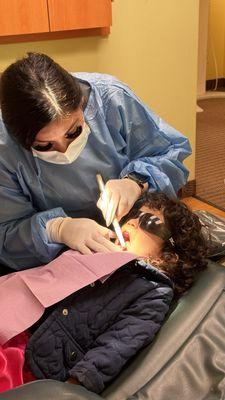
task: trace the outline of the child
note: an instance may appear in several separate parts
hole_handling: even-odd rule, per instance
[[[202,225],[197,215],[190,211],[185,204],[178,200],[170,199],[163,193],[146,193],[146,195],[137,202],[132,209],[122,220],[123,228],[123,232],[127,232],[131,239],[127,243],[127,250],[134,253],[143,258],[149,263],[164,272],[173,282],[175,293],[178,296],[183,294],[192,284],[197,274],[207,266],[206,257],[208,253],[208,245],[202,233]],[[159,250],[153,253],[154,246]],[[152,219],[150,212],[157,218]],[[143,212],[142,217],[139,211]],[[162,225],[157,223],[162,221]]]
[[[108,382],[112,380],[120,371],[123,366],[137,351],[151,342],[163,323],[173,296],[173,288],[176,295],[182,295],[191,285],[198,272],[206,268],[206,247],[201,231],[201,225],[196,215],[189,211],[187,207],[179,201],[170,199],[164,194],[148,193],[139,201],[135,205],[126,217],[121,221],[123,233],[127,244],[127,250],[135,253],[138,259],[127,264],[111,275],[104,283],[96,282],[94,287],[87,287],[73,294],[58,304],[54,310],[36,331],[29,341],[26,352],[26,360],[34,375],[38,378],[49,378],[81,384],[90,390],[100,394]]]

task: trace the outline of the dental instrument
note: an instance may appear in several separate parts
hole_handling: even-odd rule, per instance
[[[126,245],[125,241],[123,237],[122,231],[118,221],[116,217],[115,217],[112,222],[115,232],[119,241],[119,242],[123,249],[126,249]],[[97,173],[96,177],[100,192],[101,192],[102,196],[102,199],[105,203],[107,200],[107,196],[105,190],[105,186],[101,175]]]

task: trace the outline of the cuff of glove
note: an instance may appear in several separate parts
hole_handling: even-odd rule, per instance
[[[135,182],[139,187],[141,191],[140,196],[142,196],[148,189],[149,184],[148,186],[147,178],[141,176],[140,174],[131,173],[126,175],[121,179],[129,179]]]
[[[46,231],[49,241],[55,243],[61,243],[60,237],[61,237],[60,233],[60,229],[62,224],[66,218],[64,217],[58,217],[50,220],[46,223]]]

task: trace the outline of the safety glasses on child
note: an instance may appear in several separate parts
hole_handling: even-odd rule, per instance
[[[162,221],[155,215],[151,213],[142,211],[139,208],[133,207],[127,215],[122,219],[121,224],[122,225],[132,219],[137,219],[138,217],[138,224],[141,229],[148,233],[154,234],[155,235],[161,238],[165,241],[166,241],[170,240],[172,235],[170,231]]]

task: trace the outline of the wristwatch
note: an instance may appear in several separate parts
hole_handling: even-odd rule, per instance
[[[148,182],[148,178],[138,173],[134,172],[133,172],[124,176],[123,179],[130,179],[137,183],[141,189],[141,195],[145,192],[145,188],[144,184]]]

